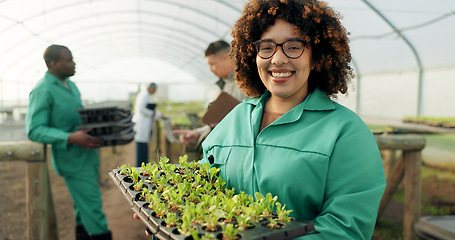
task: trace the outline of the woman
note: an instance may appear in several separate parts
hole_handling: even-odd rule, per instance
[[[350,64],[351,58],[346,30],[340,24],[339,16],[323,2],[314,0],[251,0],[244,8],[243,15],[236,23],[232,32],[231,55],[235,58],[237,83],[251,99],[245,100],[226,116],[203,142],[204,156],[203,162],[210,162],[212,166],[221,168],[220,174],[230,187],[235,187],[237,194],[241,191],[251,195],[258,191],[264,195],[269,192],[278,197],[278,201],[294,211],[290,214],[298,220],[309,220],[315,223],[316,234],[306,235],[303,239],[371,239],[377,215],[379,203],[385,188],[385,181],[381,158],[374,138],[370,130],[355,113],[331,100],[339,93],[346,94],[349,81],[353,76]]]

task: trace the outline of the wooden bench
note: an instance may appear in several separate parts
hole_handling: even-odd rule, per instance
[[[417,135],[380,135],[375,137],[379,148],[382,152],[383,156],[383,163],[386,176],[387,186],[381,201],[379,209],[378,218],[381,216],[401,182],[403,181],[405,202],[404,203],[403,228],[403,240],[410,240],[416,238],[414,226],[418,221],[420,217],[421,197],[421,152],[425,145],[425,141],[424,137]],[[401,157],[394,162],[395,152],[400,150],[402,151]]]
[[[57,226],[49,176],[46,154],[46,145],[28,141],[19,141],[15,142],[0,142],[0,161],[27,161],[26,173],[26,194],[27,216],[27,236],[29,240],[33,239],[48,240],[58,240],[58,235]]]

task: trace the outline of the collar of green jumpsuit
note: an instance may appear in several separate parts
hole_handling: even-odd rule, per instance
[[[47,81],[51,83],[58,83],[56,84],[60,83],[63,87],[64,86],[61,80],[54,75],[54,74],[47,72],[46,71],[45,76],[46,81]],[[69,78],[66,78],[66,81],[69,82]]]
[[[71,92],[72,87],[71,86],[70,82],[71,82],[69,78],[67,78],[65,79],[68,84],[69,87],[66,87],[64,83],[57,77],[54,74],[47,72],[45,74],[45,81],[52,84],[56,84],[61,87],[65,89],[66,90]]]
[[[274,122],[274,124],[282,124],[294,122],[300,119],[304,111],[327,111],[334,110],[335,106],[334,102],[322,91],[320,89],[316,88],[313,92],[309,93],[305,100],[301,103],[289,111],[284,114],[284,115]],[[253,105],[254,109],[252,115],[254,119],[261,119],[260,116],[262,116],[262,111],[271,94],[268,90],[261,97],[257,98],[252,98],[244,100],[245,103]]]

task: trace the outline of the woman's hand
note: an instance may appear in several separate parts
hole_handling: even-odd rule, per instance
[[[153,235],[152,234],[148,228],[146,228],[145,233],[147,236],[151,236],[151,239],[153,239]],[[138,220],[140,220],[140,218],[135,212],[133,216],[133,217]]]

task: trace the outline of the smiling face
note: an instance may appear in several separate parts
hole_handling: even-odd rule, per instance
[[[312,67],[311,60],[312,52],[309,46],[305,47],[303,54],[299,57],[294,59],[288,58],[283,52],[281,46],[276,49],[275,53],[271,58],[263,59],[257,55],[256,58],[258,72],[261,79],[266,88],[271,92],[273,98],[280,98],[284,100],[289,100],[298,102],[302,102],[308,94],[308,78]],[[302,35],[295,25],[289,23],[283,20],[278,19],[269,29],[262,34],[260,40],[269,40],[274,42],[280,44],[290,39],[303,39]]]

